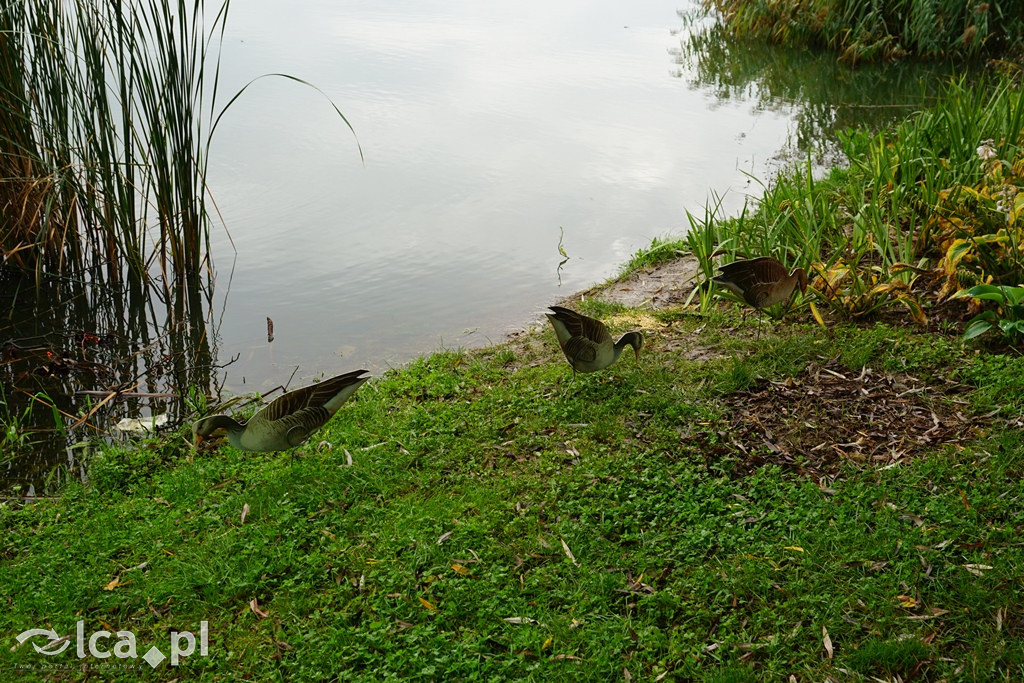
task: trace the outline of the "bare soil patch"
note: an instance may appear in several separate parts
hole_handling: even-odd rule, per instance
[[[571,303],[585,297],[637,308],[645,308],[651,310],[659,310],[684,303],[696,285],[700,270],[697,258],[692,255],[686,255],[666,263],[639,270],[619,280],[595,286],[577,293],[566,299],[564,303]]]

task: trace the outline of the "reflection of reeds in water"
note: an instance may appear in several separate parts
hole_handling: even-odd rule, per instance
[[[88,412],[87,399],[73,397],[75,389],[117,388],[154,393],[183,393],[187,386],[209,387],[210,345],[204,320],[212,283],[203,275],[210,237],[204,178],[219,64],[207,52],[226,21],[227,1],[218,6],[208,25],[203,0],[150,0],[146,2],[111,3],[100,0],[22,0],[0,8],[0,251],[7,266],[35,276],[7,275],[22,286],[7,291],[3,304],[20,323],[0,333],[0,341],[39,338],[49,350],[70,348],[54,341],[77,329],[118,339],[118,352],[109,354],[112,375],[86,382],[39,380],[61,410],[76,417]],[[27,380],[7,365],[4,380]],[[73,360],[80,369],[89,354],[84,346]],[[152,412],[167,408],[158,403]]]

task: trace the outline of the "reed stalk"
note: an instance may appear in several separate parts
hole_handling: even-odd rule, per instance
[[[212,62],[210,48],[225,25],[229,1],[225,0],[208,16],[201,0],[137,0],[121,2],[94,0],[28,0],[9,4],[0,11],[0,204],[4,226],[0,249],[10,264],[42,274],[101,269],[111,281],[126,274],[146,284],[159,272],[165,287],[176,277],[197,278],[209,236],[205,181],[210,122],[215,101],[219,62]]]

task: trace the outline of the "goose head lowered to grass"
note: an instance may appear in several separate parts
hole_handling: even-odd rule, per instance
[[[546,314],[554,329],[559,344],[574,372],[588,373],[604,369],[614,363],[627,345],[632,347],[638,360],[644,339],[639,331],[626,332],[618,341],[613,343],[611,335],[605,325],[600,321],[560,306],[550,306],[551,313]]]
[[[315,431],[326,424],[339,409],[369,377],[366,370],[357,370],[288,392],[277,398],[254,415],[246,423],[240,423],[226,415],[215,415],[202,418],[193,424],[192,433],[197,447],[204,439],[215,438],[224,434],[232,445],[241,450],[265,452],[286,450],[301,444]]]

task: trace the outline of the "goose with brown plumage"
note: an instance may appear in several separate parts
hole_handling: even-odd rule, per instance
[[[561,306],[550,306],[550,312],[546,314],[553,327],[560,346],[574,372],[589,373],[607,368],[617,360],[626,346],[631,346],[638,360],[644,339],[639,331],[626,332],[617,342],[613,342],[611,335],[604,323],[598,320]]]
[[[732,262],[719,267],[720,274],[712,278],[712,281],[728,289],[758,311],[760,324],[760,314],[762,310],[782,301],[788,301],[798,287],[802,293],[806,292],[808,281],[805,271],[798,267],[789,272],[780,261],[772,257],[759,257]]]
[[[326,424],[342,406],[369,377],[366,370],[357,370],[288,392],[274,400],[243,424],[226,415],[215,415],[202,418],[193,424],[192,431],[196,447],[204,440],[225,436],[232,445],[241,450],[266,452],[287,450],[299,445],[308,439],[311,434]]]

